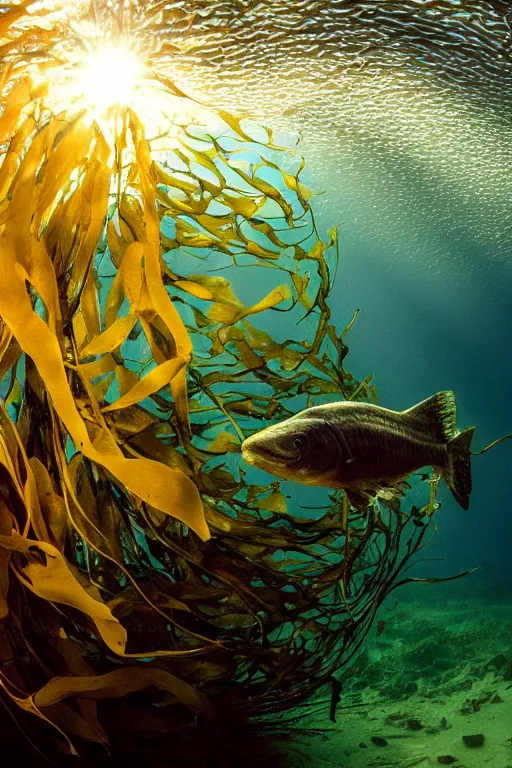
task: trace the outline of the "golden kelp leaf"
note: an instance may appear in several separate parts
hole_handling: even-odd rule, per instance
[[[330,238],[327,244],[324,243],[320,240],[317,241],[313,247],[309,250],[307,254],[307,258],[315,260],[319,260],[323,258],[324,254],[327,250],[338,242],[337,228],[333,227],[328,230],[329,232]]]
[[[244,238],[247,250],[247,252],[260,257],[265,258],[278,259],[281,254],[278,252],[272,251],[262,246],[256,242],[248,240],[247,238]]]
[[[191,280],[180,279],[175,281],[174,284],[175,286],[200,299],[207,300],[212,300],[213,296],[210,291],[206,288]]]
[[[94,548],[111,556],[113,555],[107,533],[100,524],[98,517],[98,508],[102,502],[93,488],[90,478],[85,466],[86,461],[81,454],[77,452],[68,463],[67,474],[63,477],[70,480],[65,487],[72,492],[66,496],[65,502],[72,511],[70,516],[73,520],[74,527],[86,541],[91,543]],[[74,513],[76,508],[78,514]]]
[[[115,378],[115,373],[116,372],[112,371],[101,378],[91,383],[91,391],[93,392],[95,400],[99,402],[105,400],[106,394]]]
[[[184,174],[176,175],[158,163],[154,164],[156,177],[158,182],[164,184],[168,187],[182,190],[183,192],[194,193],[198,192],[199,188],[199,184],[195,179],[191,179]]]
[[[22,490],[25,474],[25,467],[19,466],[25,463],[26,457],[25,450],[19,434],[15,425],[9,415],[5,405],[0,404],[0,437],[2,448],[6,452],[1,459],[11,475],[13,481],[20,495],[24,494]]]
[[[260,166],[254,166],[252,176],[246,173],[238,166],[232,169],[248,184],[260,192],[267,197],[275,201],[281,208],[288,222],[293,221],[293,210],[290,204],[284,198],[278,189],[260,177],[256,176],[255,173]]]
[[[73,259],[68,288],[68,301],[71,307],[79,294],[83,297],[84,283],[92,277],[91,268],[98,243],[102,233],[107,212],[112,176],[112,172],[109,162],[110,148],[108,143],[97,133],[93,151],[96,158],[95,162],[89,165],[84,183],[87,182],[85,201],[85,211],[81,212],[80,221],[80,235],[77,239],[77,247]],[[80,305],[85,315],[87,320],[91,304],[85,303],[81,300]],[[89,328],[92,323],[88,322]]]
[[[152,303],[155,310],[172,335],[176,343],[178,356],[188,361],[192,353],[192,345],[189,335],[181,318],[170,298],[163,283],[160,268],[159,243],[157,248],[147,249],[141,248],[144,255],[144,264],[147,289]],[[137,246],[141,247],[139,243],[133,245]]]
[[[50,716],[47,716],[38,709],[34,704],[32,696],[25,697],[17,696],[10,690],[9,690],[0,677],[0,685],[5,691],[8,696],[23,710],[36,716],[44,721],[54,728],[56,728],[65,740],[72,756],[78,757],[78,753],[64,728],[58,723],[53,721]]]
[[[154,610],[146,604],[140,593],[131,586],[126,587],[114,598],[108,602],[109,608],[119,617],[123,617],[131,613],[138,608],[148,612],[149,615]],[[152,603],[160,608],[183,611],[187,613],[191,613],[190,607],[185,603],[170,595],[160,592],[156,589],[150,588],[145,588],[144,592],[147,597]],[[150,506],[147,510],[151,511]]]
[[[0,423],[0,463],[6,468],[15,489],[20,498],[24,499],[24,491],[18,468],[15,464],[17,455],[16,450],[12,445],[12,434],[4,434],[4,423]],[[2,416],[5,417],[5,412],[2,408]],[[1,421],[4,422],[4,417]]]
[[[71,673],[75,676],[89,676],[94,674],[94,668],[88,663],[83,654],[75,644],[71,642],[65,630],[61,627],[59,631],[59,635],[56,642],[57,649],[59,653],[65,660]]]
[[[4,375],[16,364],[22,353],[22,351],[17,341],[13,338],[11,333],[7,332],[2,339],[2,348],[0,351],[0,380],[3,379]]]
[[[265,201],[264,197],[253,198],[242,196],[243,195],[236,196],[223,192],[222,195],[221,200],[231,207],[234,212],[243,216],[248,219],[255,215],[263,205]]]
[[[147,508],[147,513],[150,519],[154,526],[159,527],[163,525],[165,521],[166,517],[163,513],[153,507],[152,508],[149,504]]]
[[[145,282],[150,302],[159,319],[172,335],[176,348],[177,357],[182,358],[187,365],[192,355],[192,343],[185,325],[165,288],[162,277],[162,262],[160,242],[160,221],[157,214],[156,197],[156,182],[150,148],[145,136],[144,127],[134,112],[130,111],[129,117],[137,164],[139,185],[142,192],[143,208],[145,216],[144,244],[138,243],[133,246],[142,248]],[[183,437],[190,435],[190,427],[186,375],[184,368],[171,380],[171,391],[174,399],[176,416],[179,430]],[[156,362],[163,362],[156,357]]]
[[[8,614],[7,594],[9,585],[9,566],[11,554],[10,551],[0,548],[0,620],[4,619]],[[0,535],[8,535],[12,529],[13,521],[12,516],[3,499],[0,496]]]
[[[0,18],[0,38],[6,37],[12,25],[26,13],[27,6],[31,4],[30,0],[26,0],[20,3],[17,7],[11,7],[7,6],[8,10],[3,12]]]
[[[75,344],[78,350],[85,346],[91,339],[85,321],[83,314],[79,311],[74,313],[72,320],[73,333]],[[93,334],[92,338],[99,334],[99,330],[97,334]]]
[[[187,150],[197,164],[203,167],[215,176],[218,180],[218,184],[207,181],[202,175],[200,178],[202,186],[215,197],[226,185],[226,181],[223,175],[213,160],[209,158],[206,151],[201,152],[187,146]],[[179,150],[175,150],[176,155],[190,168],[191,161],[189,157]]]
[[[96,712],[90,711],[82,705],[88,705],[95,704],[94,702],[77,699],[77,704],[82,711],[80,715],[73,707],[63,703],[50,706],[44,708],[44,715],[51,721],[53,725],[58,727],[62,730],[87,741],[95,742],[102,745],[108,744],[108,735],[98,722]]]
[[[88,381],[97,377],[116,370],[116,362],[111,355],[105,355],[94,361],[89,363],[82,363],[78,366],[78,370]]]
[[[253,143],[254,139],[250,136],[242,129],[240,124],[242,120],[248,116],[244,115],[238,117],[234,116],[224,110],[217,110],[217,113],[222,120],[237,134],[243,139],[249,143]]]
[[[47,162],[41,177],[35,190],[36,202],[34,221],[34,234],[38,235],[48,211],[53,205],[58,195],[69,182],[73,171],[86,159],[93,136],[93,128],[80,122],[75,122],[60,140],[56,147],[52,147],[47,156]]]
[[[187,370],[185,364],[171,380],[171,391],[180,428],[182,435],[190,435],[189,411],[187,385],[187,378],[186,380]]]
[[[156,211],[156,201],[155,196],[156,182],[149,144],[145,138],[144,128],[137,116],[130,110],[130,119],[132,134],[138,167],[139,183],[142,191],[145,220],[145,226],[144,237],[140,238],[141,242],[135,244],[131,247],[138,249],[143,257],[144,273],[149,294],[154,308],[162,321],[173,335],[176,343],[178,355],[188,361],[192,353],[192,345],[189,335],[181,318],[163,284],[160,247],[160,224]]]
[[[243,324],[247,340],[252,347],[263,352],[266,360],[279,359],[285,371],[292,371],[304,360],[305,354],[288,348],[274,341],[270,335],[252,325],[248,320],[244,320]]]
[[[130,369],[125,365],[117,365],[115,369],[119,392],[121,397],[125,395],[139,382],[139,378],[134,371]]]
[[[137,321],[137,316],[133,314],[129,314],[125,316],[117,318],[109,327],[87,345],[80,353],[81,358],[91,356],[101,355],[112,351],[120,346],[125,341],[135,325]]]
[[[186,247],[197,248],[218,248],[220,244],[217,238],[212,235],[208,235],[198,230],[190,223],[181,219],[176,219],[176,239],[179,244]]]
[[[29,461],[36,483],[42,512],[46,522],[50,529],[55,542],[59,549],[63,548],[66,536],[68,525],[68,518],[65,503],[63,497],[57,494],[54,489],[49,473],[45,466],[41,463],[37,457],[32,457]]]
[[[102,465],[130,491],[143,500],[183,522],[205,540],[210,536],[205,520],[201,500],[196,487],[186,476],[179,472],[146,459],[126,459],[119,450],[114,451],[112,440],[105,439],[106,450],[99,450],[90,440],[85,424],[78,411],[68,383],[59,345],[55,336],[33,309],[25,287],[25,276],[15,263],[13,252],[4,245],[1,252],[4,279],[0,281],[0,314],[18,340],[22,348],[33,360],[51,398],[54,407],[78,449],[92,460]]]
[[[119,228],[123,236],[130,233],[130,239],[124,238],[128,244],[134,241],[141,242],[145,242],[145,229],[146,225],[143,208],[138,197],[125,192],[122,197],[118,208],[119,224]]]
[[[252,306],[247,308],[221,303],[214,303],[208,312],[208,316],[215,322],[220,322],[226,325],[232,324],[250,315],[264,311],[274,306],[282,301],[291,297],[290,289],[286,285],[282,285],[275,288],[263,299]]]
[[[128,392],[113,403],[102,409],[104,413],[134,405],[160,390],[169,384],[185,365],[186,361],[180,358],[176,358],[167,361],[159,365],[138,381]]]
[[[288,286],[282,285],[273,289],[266,297],[256,304],[254,305],[244,312],[244,317],[250,315],[261,312],[274,306],[284,300],[289,299],[291,295]]]
[[[129,490],[137,496],[163,512],[179,520],[194,531],[204,540],[210,539],[210,534],[204,516],[204,512],[200,495],[195,484],[181,471],[171,469],[164,465],[148,459],[111,459],[103,465]]]
[[[275,491],[261,500],[260,498],[256,503],[257,508],[279,513],[286,513],[287,509],[285,497],[283,495],[280,491]]]
[[[37,170],[43,165],[47,154],[56,138],[65,126],[65,122],[58,120],[53,120],[48,122],[36,131],[28,146],[28,151],[26,145],[20,148],[22,157],[17,174],[10,181],[12,185],[11,194],[10,218],[14,224],[13,240],[18,245],[22,243],[29,244],[25,251],[18,251],[20,261],[27,265],[32,248],[32,242],[29,238],[32,231],[32,221],[38,201],[36,189]],[[20,232],[16,226],[22,223],[26,224],[24,231]],[[35,128],[33,121],[27,120],[20,128],[21,133],[26,123],[31,124]],[[16,144],[18,137],[18,133],[13,139]]]
[[[106,233],[106,240],[111,260],[115,268],[119,269],[122,259],[124,253],[129,244],[133,242],[133,236],[124,222],[120,221],[118,222],[114,216],[108,221]],[[121,284],[119,280],[119,286]]]
[[[204,213],[209,205],[209,201],[203,197],[198,199],[188,196],[186,202],[182,199],[176,198],[165,192],[158,187],[156,190],[156,198],[164,207],[170,211],[170,215],[183,213],[187,215],[200,215]]]
[[[124,296],[123,282],[122,277],[121,268],[119,267],[114,278],[111,283],[108,294],[103,306],[104,325],[108,328],[114,323],[120,308],[123,302]],[[119,257],[122,264],[122,256]]]
[[[288,244],[278,238],[272,225],[266,221],[260,221],[250,220],[250,229],[253,230],[255,235],[259,232],[266,236],[272,244],[276,245],[278,249],[284,249],[288,247]],[[280,254],[272,253],[272,257],[279,257]],[[249,242],[248,237],[244,237],[244,242]]]
[[[232,214],[226,215],[214,215],[206,213],[195,217],[197,224],[215,237],[215,238],[224,242],[231,240],[236,239],[237,231],[234,223]]]
[[[93,270],[91,269],[88,274],[83,287],[80,298],[80,312],[73,315],[82,314],[87,331],[88,338],[92,339],[99,335],[101,327],[99,306]]]
[[[27,476],[24,487],[24,500],[29,516],[34,535],[39,540],[52,543],[52,537],[41,508],[36,480],[33,471],[27,459],[25,468]]]
[[[40,709],[54,704],[69,696],[78,696],[97,700],[122,697],[130,693],[152,687],[171,693],[183,704],[198,714],[205,715],[211,714],[210,706],[206,697],[191,686],[173,674],[157,668],[125,667],[106,674],[89,677],[54,677],[33,696],[34,704]]]
[[[129,446],[139,453],[188,475],[192,474],[191,470],[187,463],[183,454],[161,440],[158,436],[158,425],[153,429],[150,428],[130,439]],[[115,415],[122,412],[113,412],[112,416],[117,416]]]
[[[222,432],[212,441],[208,447],[209,452],[215,453],[240,452],[240,439],[232,434],[227,432]]]
[[[144,252],[140,247],[135,247],[136,243],[128,246],[123,256],[119,269],[119,274],[125,295],[133,309],[136,310],[140,301],[144,283],[144,275],[142,263]]]
[[[224,614],[211,620],[211,623],[217,626],[228,630],[240,628],[249,628],[257,624],[257,619],[255,616],[248,614]]]
[[[122,564],[124,561],[124,555],[122,545],[122,538],[120,534],[120,530],[122,521],[120,512],[115,502],[115,498],[110,494],[104,494],[98,500],[98,510],[99,526],[102,533],[108,544],[106,551],[111,554],[115,561]],[[105,544],[104,541],[100,543],[100,549],[105,551]]]
[[[15,130],[19,120],[21,112],[31,99],[30,82],[28,79],[24,78],[17,81],[11,89],[3,106],[3,111],[0,120],[0,143],[3,143],[10,139]]]
[[[20,579],[29,589],[43,599],[73,607],[89,616],[95,624],[102,638],[108,647],[116,653],[124,653],[127,639],[126,631],[105,604],[91,597],[79,583],[70,566],[59,551],[52,545],[46,542],[30,540],[20,535],[13,530],[10,536],[0,535],[0,547],[24,553],[30,562],[17,572]],[[41,553],[45,554],[41,563]]]
[[[253,544],[243,541],[236,541],[236,547],[237,551],[241,552],[245,557],[252,558],[259,558],[263,557],[268,549],[268,545],[261,545]]]
[[[243,304],[235,294],[229,281],[222,277],[203,275],[192,275],[188,278],[193,281],[208,291],[216,302],[231,304],[243,309]]]
[[[302,276],[296,273],[292,273],[291,276],[293,284],[297,293],[298,301],[308,310],[312,308],[313,304],[306,291],[310,280],[309,276]]]
[[[28,117],[22,124],[12,139],[0,165],[0,200],[5,200],[26,149],[26,143],[31,133],[35,130],[36,124],[33,117]]]

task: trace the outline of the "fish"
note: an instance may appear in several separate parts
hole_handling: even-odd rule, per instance
[[[472,488],[471,465],[471,443],[475,426],[458,432],[456,426],[456,403],[453,391],[440,392],[404,411],[394,411],[371,403],[344,401],[310,407],[281,422],[269,426],[246,438],[240,449],[245,461],[278,477],[308,485],[344,489],[352,506],[359,509],[367,505],[370,498],[384,488],[396,488],[413,472],[429,465],[442,475],[455,499],[463,509],[468,510]]]

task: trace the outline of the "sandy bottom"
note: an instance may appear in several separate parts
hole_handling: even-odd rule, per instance
[[[334,725],[328,720],[329,700],[328,692],[309,706],[301,725],[313,731],[281,746],[286,755],[285,765],[291,768],[334,766],[346,768],[408,768],[452,765],[456,768],[512,768],[512,602],[503,595],[493,603],[488,595],[424,603],[417,600],[394,602],[383,609],[378,619],[387,623],[379,636],[375,625],[351,673],[344,675],[342,695]]]

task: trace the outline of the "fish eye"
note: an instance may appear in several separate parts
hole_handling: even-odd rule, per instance
[[[307,439],[302,435],[298,435],[294,437],[293,441],[293,445],[295,449],[299,451],[302,450],[307,447]]]

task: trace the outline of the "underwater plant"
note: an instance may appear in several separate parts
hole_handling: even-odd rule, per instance
[[[324,243],[317,229],[308,191],[299,178],[304,164],[293,147],[279,144],[269,129],[222,111],[206,110],[174,84],[165,67],[173,47],[157,34],[167,3],[103,2],[64,4],[28,0],[10,3],[0,16],[1,93],[0,251],[0,700],[25,735],[39,745],[55,740],[62,754],[94,756],[95,749],[170,758],[205,752],[208,743],[193,736],[202,729],[213,735],[222,722],[281,712],[308,698],[357,652],[384,597],[400,583],[398,576],[423,545],[436,504],[437,478],[427,478],[429,494],[424,507],[403,511],[401,498],[377,496],[362,510],[353,509],[340,491],[333,492],[325,509],[305,512],[285,496],[280,481],[259,485],[239,457],[243,437],[303,406],[333,399],[376,400],[371,376],[359,382],[345,369],[347,327],[340,333],[330,322],[329,297],[337,248],[335,229]],[[252,303],[242,302],[221,269],[232,275],[266,274],[273,287]],[[280,338],[280,326],[262,320],[280,311],[296,319],[299,338]]]

